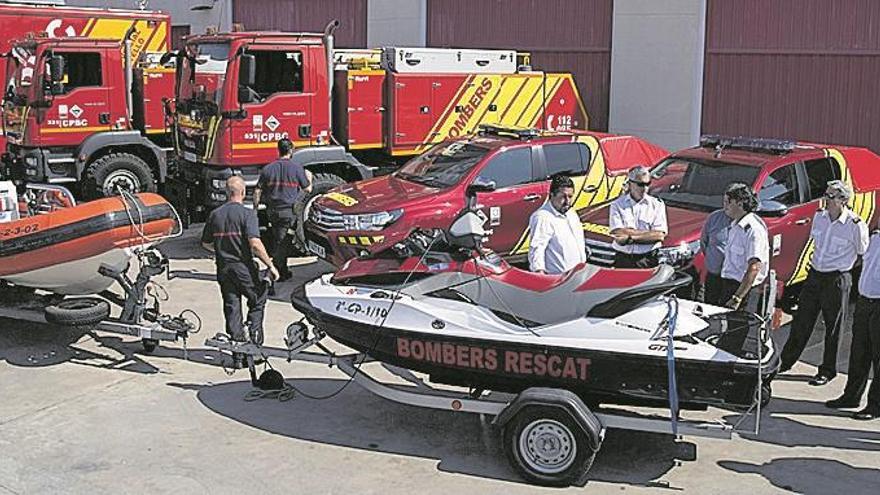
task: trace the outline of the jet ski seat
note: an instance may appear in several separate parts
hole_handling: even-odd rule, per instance
[[[456,290],[477,304],[507,315],[512,311],[516,318],[542,325],[562,322],[586,316],[596,306],[637,288],[646,288],[666,282],[674,275],[674,269],[666,264],[653,269],[620,269],[606,268],[582,263],[566,273],[558,275],[544,275],[513,268],[502,273],[476,278],[472,282],[458,286]]]

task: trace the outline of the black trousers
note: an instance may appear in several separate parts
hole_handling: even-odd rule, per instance
[[[852,280],[849,272],[830,272],[826,273],[810,270],[799,295],[798,308],[792,323],[790,335],[781,355],[783,369],[789,368],[797,362],[808,342],[820,313],[822,314],[825,325],[825,337],[822,363],[819,367],[819,373],[831,378],[837,375],[837,357],[840,332],[846,322]]]
[[[722,300],[721,296],[722,294],[722,279],[720,274],[707,273],[704,289],[704,303],[721,306],[728,300]],[[734,291],[737,289],[734,286]]]
[[[743,298],[739,309],[759,314],[763,311],[761,301],[763,293],[763,286],[756,287],[752,286]],[[719,305],[724,305],[736,292],[742,282],[726,278],[721,278],[719,294]]]
[[[868,394],[868,408],[880,412],[880,298],[868,298],[861,296],[857,299],[852,330],[853,334],[851,343],[847,382],[843,395],[849,398],[860,399],[867,385],[869,374],[873,368],[873,379]]]
[[[233,341],[247,341],[243,324],[247,324],[253,341],[258,344],[262,344],[263,338],[263,321],[268,292],[268,285],[261,280],[257,268],[243,263],[229,263],[218,269],[217,277],[222,297],[226,331]],[[246,322],[243,322],[242,305],[242,296],[247,300],[248,312]]]
[[[620,252],[615,252],[614,268],[638,268],[642,269],[649,268],[653,268],[659,265],[658,253],[654,251],[642,254],[632,254]]]
[[[291,242],[290,229],[295,225],[295,217],[291,207],[281,209],[270,209],[268,215],[269,226],[272,236],[272,244],[270,252],[274,265],[282,278],[286,278],[290,276],[290,271],[287,264]]]

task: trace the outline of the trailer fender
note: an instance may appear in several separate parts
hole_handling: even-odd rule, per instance
[[[143,136],[137,131],[112,131],[93,134],[85,139],[78,149],[76,155],[76,170],[78,178],[82,177],[85,168],[95,154],[106,148],[121,147],[139,147],[143,149],[153,157],[157,165],[158,183],[164,183],[167,176],[167,162],[165,152],[157,145]]]
[[[361,180],[373,177],[373,171],[371,167],[366,166],[349,153],[341,146],[315,146],[298,149],[294,151],[291,158],[293,162],[299,164],[305,168],[309,168],[324,164],[342,164],[349,167],[355,172],[356,180]]]
[[[600,421],[584,403],[579,397],[570,391],[562,389],[538,387],[533,387],[522,392],[494,419],[493,424],[502,428],[522,410],[530,406],[554,407],[562,410],[569,414],[586,435],[593,450],[598,450],[603,440],[604,434],[604,427]]]

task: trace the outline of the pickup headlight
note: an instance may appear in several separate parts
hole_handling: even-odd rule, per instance
[[[212,189],[221,190],[225,190],[226,183],[226,179],[211,179],[211,185]]]
[[[26,165],[26,166],[31,167],[35,167],[37,163],[37,158],[34,156],[27,156],[23,158]]]
[[[681,267],[688,264],[699,252],[701,247],[699,239],[691,242],[682,242],[677,246],[661,248],[659,251],[659,262],[675,267]]]
[[[384,229],[399,219],[403,214],[403,209],[396,209],[394,210],[363,214],[349,214],[343,215],[343,222],[345,230],[375,231]]]

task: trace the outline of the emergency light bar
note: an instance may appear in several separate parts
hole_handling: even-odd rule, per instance
[[[490,135],[502,137],[510,137],[522,140],[528,140],[539,136],[540,134],[537,129],[531,128],[507,127],[493,124],[480,124],[478,130],[478,135]]]
[[[776,153],[788,153],[795,149],[797,143],[792,140],[747,137],[739,136],[703,135],[700,140],[700,146],[715,148],[719,153],[726,149],[743,149],[752,151]]]

